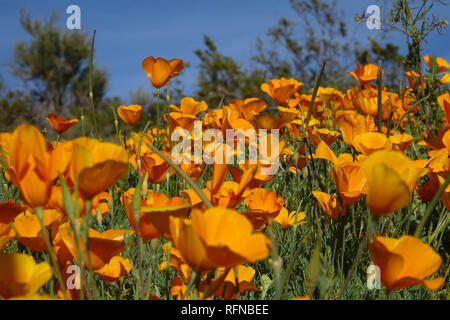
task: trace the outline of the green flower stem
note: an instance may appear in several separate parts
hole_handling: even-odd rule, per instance
[[[142,239],[139,234],[139,224],[141,208],[141,194],[143,179],[139,174],[139,180],[134,193],[132,201],[132,209],[135,220],[136,228],[137,243],[138,265],[138,280],[136,284],[137,286],[136,290],[139,294],[139,299],[144,299],[145,294],[142,264]]]
[[[420,233],[426,222],[428,220],[432,213],[435,206],[436,206],[445,190],[450,183],[450,175],[449,175],[442,186],[440,187],[438,191],[434,196],[430,204],[429,204],[421,221],[417,227],[415,233],[414,232],[414,237],[419,238],[420,234]]]
[[[92,111],[94,125],[95,133],[95,137],[98,138],[98,129],[96,120],[96,116],[93,97],[93,80],[92,82],[93,74],[92,76],[93,63],[94,45],[95,39],[96,29],[94,29],[91,43],[91,47],[89,55],[89,95]]]
[[[327,60],[325,59],[323,63],[318,77],[316,80],[312,95],[312,96],[306,120],[306,125],[308,125],[310,120],[312,111],[314,108],[315,99],[322,79]]]
[[[377,105],[378,103],[377,112],[377,122],[378,132],[381,133],[382,131],[382,77],[381,60],[380,60],[378,65],[377,80]]]
[[[48,233],[44,223],[43,217],[44,211],[42,207],[35,207],[34,211],[39,221],[47,248],[49,253],[50,259],[53,266],[54,271],[65,300],[68,300],[67,292],[66,291],[66,287],[63,281],[57,261],[53,251],[52,246],[50,242]]]

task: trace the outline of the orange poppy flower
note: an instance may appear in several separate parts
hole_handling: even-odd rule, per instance
[[[138,122],[140,118],[142,113],[143,107],[139,105],[132,105],[126,106],[122,105],[118,107],[118,114],[121,119],[126,123],[130,125],[134,125]]]
[[[169,117],[170,119],[170,127],[172,131],[179,127],[190,131],[194,123],[197,119],[197,114],[208,109],[208,105],[203,101],[199,102],[194,99],[190,97],[181,98],[180,107],[173,105],[169,106],[178,112],[171,112],[164,115],[166,123],[169,123]]]
[[[142,146],[141,155],[141,175],[144,176],[146,171],[148,174],[148,180],[154,183],[161,184],[166,178],[166,172],[169,168],[169,164],[162,159],[159,155],[153,152],[147,147]],[[136,170],[138,169],[137,162],[137,155],[133,154],[130,158],[130,163]],[[168,156],[168,154],[164,151],[162,152]]]
[[[307,223],[307,221],[302,221],[306,218],[306,213],[304,212],[299,212],[296,220],[296,211],[292,211],[290,214],[288,211],[284,206],[280,211],[280,213],[275,217],[274,221],[276,222],[284,228],[291,227],[295,224],[295,221],[297,221],[296,224],[298,225]]]
[[[236,269],[237,269],[237,276],[235,273],[235,268],[230,269],[217,290],[216,289],[215,296],[224,300],[233,300],[236,296],[237,288],[239,293],[251,291],[260,291],[256,285],[252,282],[256,272],[251,266],[238,265]],[[215,279],[210,281],[208,287],[213,287],[223,276],[225,272],[226,268],[218,268]]]
[[[440,84],[444,84],[443,85],[450,83],[450,74],[448,73],[446,73],[442,75],[439,80]]]
[[[132,269],[131,263],[129,259],[125,259],[119,256],[114,256],[110,261],[101,268],[95,271],[100,278],[107,283],[112,283],[118,281],[122,277],[126,276]]]
[[[257,115],[267,107],[266,102],[258,98],[249,98],[244,100],[238,99],[234,100],[229,104],[230,108],[238,112],[240,117],[246,119],[247,121],[251,121]]]
[[[361,165],[367,178],[368,190],[366,201],[369,208],[376,215],[385,215],[409,205],[412,193],[419,178],[426,173],[426,170],[417,168],[413,161],[399,151],[377,151],[372,154],[363,161]]]
[[[251,167],[242,174],[238,183],[234,181],[225,181],[227,165],[223,164],[214,164],[213,179],[207,182],[207,186],[213,205],[226,208],[235,208],[243,199],[249,195],[248,190],[250,189],[249,186],[257,170],[256,166]]]
[[[61,134],[65,132],[75,125],[79,123],[78,119],[74,118],[76,119],[67,120],[52,113],[48,113],[48,117],[46,118],[50,123],[53,129],[59,134]]]
[[[17,297],[24,298],[36,294],[40,288],[52,278],[52,267],[46,262],[36,263],[33,257],[21,253],[17,253],[13,255],[5,254],[0,254],[0,296],[6,299]]]
[[[366,132],[368,133],[363,133],[356,136],[353,140],[353,145],[357,151],[367,156],[376,151],[381,150],[392,150],[392,145],[391,140],[381,133],[375,132]]]
[[[174,105],[170,105],[170,107],[180,113],[187,115],[191,115],[195,116],[199,113],[208,109],[208,106],[205,101],[203,101],[199,102],[194,99],[190,97],[185,97],[181,99],[180,103],[180,107],[178,107]]]
[[[440,186],[439,180],[436,174],[430,173],[428,174],[431,180],[426,181],[420,188],[417,184],[416,189],[417,193],[422,202],[427,202],[431,201],[434,196],[437,192],[439,190]]]
[[[353,111],[337,111],[335,123],[337,127],[341,132],[344,140],[347,145],[353,146],[353,139],[359,134],[373,131],[375,128],[375,124],[371,116],[364,116],[357,113]]]
[[[72,140],[72,157],[70,166],[70,179],[74,183],[77,173],[79,178],[79,189],[86,198],[91,199],[111,186],[127,172],[128,168],[128,156],[126,150],[121,146],[112,143],[102,142],[90,138],[83,137]]]
[[[349,90],[349,96],[353,104],[362,114],[377,117],[378,111],[378,95],[377,90],[372,88],[368,89],[361,90],[356,87],[354,87]],[[394,95],[383,90],[382,99],[382,120],[385,121],[389,120],[391,111],[394,107],[392,103],[393,98],[398,96]]]
[[[234,210],[215,207],[207,210],[203,213],[199,211],[193,211],[191,215],[193,229],[201,239],[206,249],[209,258],[212,263],[218,267],[229,267],[244,263],[253,263],[257,260],[264,259],[268,254],[271,248],[270,240],[264,235],[260,233],[253,233],[253,229],[249,221],[243,216]]]
[[[257,260],[263,259],[268,255],[271,248],[270,240],[263,234],[253,234],[253,228],[250,222],[243,216],[234,210],[215,207],[207,210],[203,213],[197,210],[193,210],[191,214],[191,220],[178,218],[170,218],[170,230],[174,245],[180,252],[186,262],[192,267],[198,270],[205,271],[215,267],[230,267],[245,263],[253,263]]]
[[[134,233],[130,230],[120,230],[110,229],[101,233],[93,229],[89,228],[88,233],[89,249],[89,253],[92,269],[96,270],[101,268],[110,261],[111,258],[125,250],[123,243],[125,236]],[[69,226],[67,225],[64,227],[60,227],[59,231],[61,239],[69,252],[76,261],[78,258],[78,253],[72,231],[69,231]],[[86,250],[84,242],[81,238],[80,245],[82,250]],[[88,258],[86,253],[84,262],[86,269],[88,266]]]
[[[273,79],[268,82],[270,83],[263,83],[261,86],[261,90],[269,95],[273,100],[282,105],[286,107],[288,98],[292,97],[300,89],[305,85],[299,82],[293,78],[287,79],[283,77],[280,79]]]
[[[268,182],[274,179],[274,175],[261,174],[261,168],[267,166],[260,161],[256,164],[251,164],[247,161],[239,164],[238,167],[229,166],[229,170],[234,180],[239,183],[242,178],[244,173],[254,167],[257,168],[254,174],[251,178],[248,184],[249,189],[257,188],[261,187]]]
[[[340,196],[344,201],[346,203],[350,205],[357,201],[361,197],[367,192],[366,176],[365,176],[364,172],[358,163],[351,163],[338,164],[334,166],[331,171],[332,177],[337,187]]]
[[[357,63],[357,70],[348,72],[351,75],[362,85],[363,85],[377,79],[378,68],[379,67],[373,64],[367,64],[363,66],[361,64]]]
[[[400,134],[399,133],[389,137],[392,143],[393,149],[396,149],[402,151],[406,150],[411,144],[413,141],[413,137],[408,134],[404,133]]]
[[[420,74],[414,71],[409,71],[404,73],[407,78],[409,86],[409,87],[414,88],[416,87],[416,85],[420,88],[422,84],[421,85],[421,81]],[[424,80],[428,80],[427,79],[424,75]]]
[[[445,114],[447,121],[448,124],[450,124],[450,94],[447,90],[446,92],[440,95],[437,99],[438,103],[441,107]]]
[[[191,271],[189,266],[183,258],[180,252],[175,248],[171,245],[170,254],[170,267],[174,269],[181,278],[182,282],[187,284],[191,276]],[[158,270],[161,272],[167,269],[168,263],[169,262],[165,261],[158,266]],[[168,248],[167,243],[164,243],[162,247],[166,257],[168,257]]]
[[[142,63],[142,68],[146,73],[150,80],[153,86],[158,89],[164,86],[169,80],[171,78],[178,76],[180,71],[184,68],[183,60],[179,59],[173,59],[168,61],[161,57],[155,58],[151,56],[144,59]]]
[[[314,191],[312,192],[314,196],[317,200],[318,200],[320,205],[321,205],[322,209],[326,214],[328,217],[334,220],[339,218],[344,215],[345,211],[345,204],[343,209],[342,211],[340,207],[335,194],[330,195],[324,192],[318,191]]]
[[[450,65],[445,59],[438,57],[436,57],[436,62],[437,68],[438,68],[436,72],[439,73],[444,72],[449,70]],[[423,56],[424,61],[425,61],[429,68],[431,68],[433,63],[432,58],[433,57],[427,56]]]
[[[27,215],[23,214],[19,215],[15,220],[12,226],[16,233],[16,238],[18,242],[35,251],[42,251],[47,250],[47,248],[39,221],[36,215],[28,213]],[[63,215],[56,210],[44,210],[43,217],[45,227],[50,235],[55,234],[58,228],[62,223]]]
[[[311,128],[307,128],[306,130],[314,145],[317,147],[320,141],[324,141],[328,146],[332,144],[335,140],[336,141],[341,134],[340,132],[330,130],[326,128],[318,128],[315,127]]]
[[[284,201],[282,197],[278,197],[275,191],[270,191],[270,192],[263,188],[257,188],[252,190],[249,196],[244,200],[248,208],[253,211],[260,211],[264,213],[266,217],[266,220],[275,218],[283,207]]]
[[[381,274],[381,281],[388,291],[406,288],[419,284],[431,290],[435,290],[442,286],[444,282],[444,278],[440,277],[428,280],[424,279],[436,272],[442,263],[442,259],[430,246],[411,236],[407,235],[397,239],[378,236],[374,237],[372,243],[368,243],[374,264],[380,268]]]
[[[8,200],[10,201],[0,203],[0,235],[5,234],[9,231],[9,226],[11,222],[15,219],[15,217],[26,210],[26,207],[20,205],[16,203],[12,200]]]
[[[141,200],[141,208],[139,224],[139,236],[146,240],[156,238],[162,235],[167,236],[169,235],[169,216],[180,217],[186,217],[190,207],[183,198],[179,197],[168,198],[165,194],[156,192],[152,190],[148,190],[145,200]],[[135,188],[131,188],[122,194],[121,201],[124,206],[127,217],[134,231],[136,232],[136,223],[132,209],[132,204]]]
[[[11,138],[9,146],[9,156],[10,164],[7,173],[12,181],[20,191],[21,198],[29,207],[44,207],[50,198],[54,176],[52,176],[52,159],[51,148],[47,143],[44,137],[36,127],[27,124],[23,124],[16,128]]]

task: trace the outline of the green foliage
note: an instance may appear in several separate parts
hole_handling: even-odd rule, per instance
[[[72,107],[88,106],[88,75],[89,37],[85,34],[78,32],[69,32],[56,26],[55,22],[59,19],[54,13],[46,22],[39,19],[33,20],[25,10],[20,11],[20,22],[23,28],[31,37],[30,42],[18,41],[14,49],[14,59],[10,64],[11,73],[19,78],[23,83],[24,88],[32,106],[32,112],[40,115],[41,121],[32,122],[43,127],[42,114],[48,112],[54,112],[61,116],[69,117],[76,115],[70,112]],[[94,67],[93,78],[93,87],[95,103],[99,104],[103,98],[107,87],[108,76],[105,71]]]

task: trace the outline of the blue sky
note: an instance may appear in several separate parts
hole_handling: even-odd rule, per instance
[[[61,18],[59,23],[64,28],[67,16],[66,9],[70,4],[78,4],[81,9],[81,31],[91,34],[93,29],[97,30],[95,48],[95,61],[110,73],[108,96],[121,96],[125,101],[129,100],[129,94],[140,86],[151,89],[148,79],[141,68],[141,63],[144,58],[151,55],[167,58],[180,58],[191,64],[190,68],[185,69],[179,77],[187,94],[194,91],[197,71],[195,67],[199,62],[193,51],[203,47],[203,35],[207,34],[214,40],[220,52],[233,58],[244,65],[255,52],[256,37],[264,38],[268,28],[275,25],[281,16],[294,20],[298,18],[291,8],[288,0],[210,0],[120,1],[116,0],[102,1],[80,0],[76,1],[54,0],[37,1],[27,0],[0,0],[1,9],[0,14],[0,73],[10,88],[17,88],[21,83],[8,74],[6,63],[12,60],[14,43],[18,40],[27,40],[28,36],[21,28],[18,20],[19,8],[24,7],[34,17],[49,17],[52,12],[57,12]],[[363,45],[370,36],[380,36],[382,31],[368,30],[364,23],[357,23],[352,20],[355,13],[361,14],[369,4],[379,4],[383,8],[383,4],[391,1],[363,0],[339,0],[339,7],[345,11],[344,16],[350,30]],[[443,35],[433,34],[424,48],[425,55],[435,53],[450,61],[450,32],[448,27]],[[404,47],[405,39],[401,34],[391,34],[389,40]],[[435,10],[440,16],[449,19],[450,7],[439,6],[439,10]]]

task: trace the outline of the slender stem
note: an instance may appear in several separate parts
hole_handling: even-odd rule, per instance
[[[142,239],[140,236],[140,228],[139,224],[140,220],[141,204],[141,192],[143,180],[142,176],[139,176],[139,180],[134,193],[132,203],[132,209],[135,220],[136,228],[137,243],[138,265],[138,272],[139,278],[137,284],[139,288],[138,292],[140,293],[140,299],[143,299],[145,294],[144,285],[143,273],[142,266]]]
[[[93,64],[94,44],[95,39],[96,29],[94,29],[91,44],[90,54],[89,61],[89,94],[92,111],[94,124],[95,133],[95,137],[98,138],[98,129],[96,120],[96,116],[93,97],[93,83],[92,79],[93,75],[92,74]]]
[[[80,118],[81,124],[82,136],[85,136],[85,121],[84,112],[84,108],[85,107],[81,106],[80,111]]]
[[[420,103],[427,99],[430,96],[425,96],[427,97],[424,97],[413,104],[412,104],[410,108],[406,111],[402,115],[397,122],[395,126],[394,132],[397,132],[399,125],[400,127],[401,122],[404,118],[405,116],[409,115],[410,112]]]
[[[323,63],[318,77],[316,80],[312,95],[312,96],[306,120],[306,126],[308,126],[311,116],[312,111],[315,105],[315,100],[320,84],[324,71],[327,60],[325,59]]]
[[[147,130],[149,125],[150,125],[150,119],[146,124],[140,138],[137,151],[137,158],[138,174],[141,175],[141,156],[140,158],[141,152],[141,148],[143,139],[145,134]]]
[[[426,222],[431,215],[435,206],[436,206],[439,201],[440,198],[449,184],[450,184],[450,175],[449,175],[443,184],[439,189],[437,193],[434,196],[430,204],[429,204],[421,221],[416,229],[415,234],[414,232],[414,237],[419,238],[420,234],[420,233]]]
[[[119,123],[115,110],[113,106],[111,106],[111,109],[113,113],[114,117],[114,124],[116,132],[116,137],[118,141],[119,145],[121,145],[122,144],[120,139],[119,128]]]
[[[376,229],[376,219],[375,217],[373,222],[372,218],[370,214],[369,213],[368,224],[366,232],[366,233],[364,237],[360,243],[356,256],[350,269],[348,272],[343,285],[337,297],[337,300],[341,300],[344,295],[347,287],[350,281],[358,263],[365,248],[366,248],[368,239],[372,237],[374,230],[375,227]]]
[[[66,288],[62,279],[61,273],[54,254],[44,222],[43,217],[44,212],[42,207],[36,207],[38,208],[34,208],[34,210],[39,221],[41,227],[45,242],[46,243],[49,254],[57,279],[65,300],[68,300],[67,291],[66,293]]]
[[[378,128],[378,132],[381,133],[382,131],[382,77],[381,60],[380,60],[378,65],[377,80],[378,89],[377,91],[378,95],[377,99],[378,105],[377,124]]]

